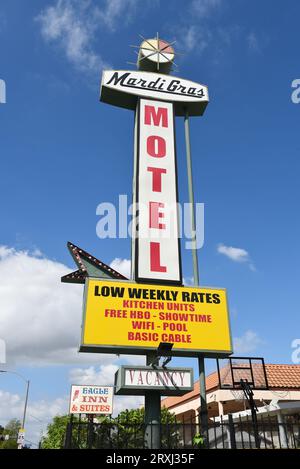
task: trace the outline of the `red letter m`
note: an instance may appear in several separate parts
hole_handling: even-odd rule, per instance
[[[153,123],[154,126],[160,126],[162,120],[162,126],[164,127],[168,127],[168,109],[166,108],[160,108],[160,107],[156,110],[154,106],[150,106],[146,105],[145,108],[145,125],[150,125]]]

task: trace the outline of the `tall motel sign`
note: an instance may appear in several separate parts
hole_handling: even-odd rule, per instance
[[[173,356],[198,357],[201,407],[200,415],[202,432],[207,428],[204,357],[225,357],[232,354],[232,347],[226,289],[198,288],[199,283],[189,130],[189,117],[202,116],[209,101],[208,90],[204,85],[170,75],[175,55],[172,45],[160,39],[158,35],[155,39],[144,40],[139,48],[137,70],[107,70],[103,72],[101,86],[100,101],[135,112],[134,135],[134,156],[133,199],[135,210],[133,222],[131,279],[127,279],[119,273],[75,245],[68,243],[68,248],[80,269],[62,278],[63,282],[84,283],[83,319],[80,352],[146,355],[146,366],[132,369],[121,367],[115,377],[114,394],[145,395],[145,447],[160,448],[160,395],[181,395],[193,387],[192,370],[188,368],[167,368],[166,364]],[[187,287],[183,285],[177,209],[178,200],[175,125],[175,119],[184,116],[187,162],[189,198],[192,209],[190,215],[194,246],[193,252],[194,287]],[[160,356],[166,357],[163,368],[158,365]]]

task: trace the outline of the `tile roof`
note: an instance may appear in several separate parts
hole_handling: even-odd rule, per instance
[[[276,389],[300,389],[300,365],[278,364],[266,364],[266,372],[268,380],[269,388]],[[162,405],[169,408],[192,399],[199,396],[199,381],[196,381],[194,385],[194,390],[180,397],[169,397],[162,400]],[[218,372],[214,372],[206,377],[206,389],[207,393],[219,388]]]
[[[271,388],[286,388],[290,389],[292,388],[296,388],[300,389],[300,365],[271,364],[266,364],[266,370],[270,389]]]

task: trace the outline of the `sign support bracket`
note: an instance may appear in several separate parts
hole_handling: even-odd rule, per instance
[[[184,123],[185,129],[186,157],[187,165],[188,187],[190,209],[191,231],[191,238],[193,246],[192,250],[193,262],[193,267],[194,285],[199,287],[199,271],[197,247],[196,236],[195,209],[193,184],[191,152],[189,117],[189,113],[187,109],[185,111]],[[200,397],[200,416],[201,430],[206,441],[208,439],[208,415],[206,393],[205,364],[204,357],[199,354],[198,359],[199,375]]]

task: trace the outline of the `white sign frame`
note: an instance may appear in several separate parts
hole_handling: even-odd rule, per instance
[[[179,396],[191,391],[194,389],[194,376],[192,368],[186,368],[139,366],[134,366],[124,365],[126,366],[121,366],[115,375],[115,395],[143,395],[148,391],[158,391],[165,396]]]
[[[136,109],[138,98],[153,99],[165,101],[174,103],[175,116],[184,116],[188,110],[189,116],[202,116],[209,101],[209,95],[207,86],[182,78],[151,72],[131,70],[104,70],[102,76],[100,96],[100,100],[105,103],[134,110]]]
[[[113,386],[93,385],[76,385],[72,384],[71,387],[70,394],[69,413],[72,414],[100,415],[111,415],[113,412]],[[98,399],[98,403],[96,398],[92,403],[89,398],[89,402],[84,401],[83,398],[85,394],[90,397],[102,396],[102,399]],[[84,393],[83,388],[87,388],[90,389],[94,388],[100,390],[96,393]],[[88,405],[92,407],[91,409],[81,410],[81,405]],[[74,406],[78,406],[77,411]],[[103,389],[103,393],[99,391]]]
[[[135,242],[134,253],[134,274],[137,281],[178,285],[182,285],[182,272],[179,230],[177,170],[175,131],[175,121],[173,103],[154,100],[139,99],[136,118],[137,132],[136,147],[136,183],[134,199],[138,207],[138,229],[134,235]],[[145,109],[148,105],[156,110],[161,109],[167,110],[168,126],[144,124]],[[165,141],[166,150],[164,158],[153,158],[147,151],[148,139],[154,136]],[[159,210],[160,222],[167,227],[163,230],[156,228],[150,228],[150,213],[149,209],[150,203],[158,204],[163,203],[166,210]],[[150,264],[150,243],[159,244],[159,253],[161,265],[166,271],[154,271]],[[153,175],[148,167],[164,169],[165,173],[161,175],[161,192],[157,193],[152,191]],[[159,122],[163,122],[162,116]]]

